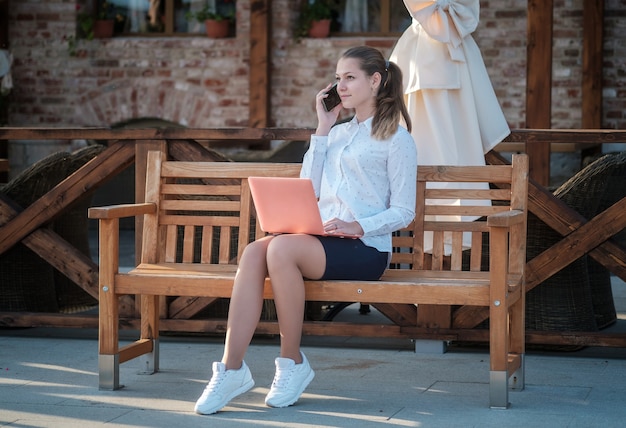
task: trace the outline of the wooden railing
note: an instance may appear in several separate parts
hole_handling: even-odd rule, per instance
[[[212,141],[255,142],[272,140],[307,141],[313,129],[264,129],[256,128],[234,129],[84,129],[0,128],[0,140],[64,140],[81,139],[107,141],[107,149],[21,212],[5,195],[0,195],[0,255],[21,242],[97,299],[98,267],[94,262],[44,226],[61,213],[86,192],[91,192],[135,162],[136,200],[142,201],[145,182],[145,159],[148,150],[162,150],[175,160],[224,160],[202,142]],[[556,273],[583,255],[587,254],[626,282],[626,251],[609,238],[626,227],[626,197],[593,219],[586,219],[553,196],[550,191],[531,180],[529,191],[529,210],[565,238],[528,263],[527,291]],[[448,340],[486,341],[485,330],[471,329],[487,318],[487,312],[470,306],[457,309],[452,324],[445,328],[432,329],[419,327],[412,321],[382,328],[380,335],[390,337],[417,337]],[[626,142],[626,131],[594,130],[514,130],[503,144],[520,151],[527,144],[566,144],[578,149],[605,143]],[[27,327],[32,326],[97,327],[97,316],[6,312],[0,314],[0,326]],[[626,347],[626,335],[595,332],[528,332],[527,343],[589,345]],[[314,324],[307,327],[311,332],[343,335],[358,334],[358,326],[333,326]],[[225,322],[201,320],[194,327],[195,331],[222,332]],[[179,331],[189,328],[191,320],[167,319],[162,322],[164,330]],[[122,327],[137,328],[134,304],[129,296],[126,324]],[[491,152],[485,157],[489,163],[507,162],[496,152]],[[272,329],[261,324],[258,331],[274,333]],[[136,247],[142,241],[137,236]]]

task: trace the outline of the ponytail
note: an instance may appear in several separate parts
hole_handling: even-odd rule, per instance
[[[393,62],[386,61],[386,67],[383,73],[381,74],[383,78],[381,82],[376,99],[376,113],[373,120],[372,129],[373,136],[379,139],[386,139],[392,136],[396,131],[401,119],[403,119],[410,133],[412,124],[404,101],[402,75],[400,68]]]

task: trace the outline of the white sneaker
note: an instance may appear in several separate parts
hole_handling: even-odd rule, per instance
[[[213,362],[212,368],[213,374],[211,379],[200,397],[197,401],[194,409],[196,413],[205,415],[215,413],[224,407],[229,401],[251,389],[254,385],[254,381],[247,365],[243,361],[241,369],[235,370],[226,370],[225,365],[221,362]]]
[[[295,403],[308,385],[313,379],[315,375],[303,353],[301,353],[303,362],[297,365],[294,360],[286,358],[275,358],[276,371],[271,388],[265,399],[266,406],[275,407],[286,407]]]

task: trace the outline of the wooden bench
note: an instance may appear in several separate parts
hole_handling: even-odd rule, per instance
[[[119,389],[119,364],[141,356],[144,372],[158,372],[159,319],[165,309],[160,296],[195,296],[211,298],[230,298],[237,261],[248,243],[264,235],[258,226],[247,180],[248,176],[298,176],[300,164],[165,161],[163,153],[155,151],[148,154],[145,203],[90,208],[89,216],[100,220],[99,329],[99,385],[101,389]],[[409,227],[396,233],[393,239],[394,251],[390,268],[379,281],[305,281],[307,301],[418,305],[425,310],[436,305],[468,305],[489,307],[490,317],[490,407],[507,408],[509,388],[519,390],[524,388],[524,275],[527,207],[528,163],[527,155],[514,155],[511,165],[468,167],[420,166],[418,170],[416,217]],[[141,262],[129,272],[119,272],[119,219],[128,216],[143,216]],[[140,299],[141,325],[140,337],[135,343],[119,347],[119,302],[122,295],[136,295]],[[445,189],[429,188],[432,182],[491,182],[491,190],[454,190],[452,183]],[[491,206],[458,206],[436,203],[442,200],[461,198],[467,200],[492,200]],[[433,232],[432,257],[423,251],[424,233]],[[446,221],[440,215],[474,216],[475,221]],[[463,232],[471,233],[471,249],[463,249]],[[482,247],[489,242],[491,256],[486,264]],[[266,299],[273,298],[268,278],[265,291]]]

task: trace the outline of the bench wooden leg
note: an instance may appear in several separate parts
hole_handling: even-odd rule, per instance
[[[98,362],[99,374],[99,388],[110,390],[119,389],[119,366],[120,362],[119,349],[119,298],[115,295],[114,278],[118,270],[119,258],[119,219],[102,219],[100,223],[99,233],[100,247],[99,294],[99,358]]]
[[[525,327],[525,292],[520,291],[520,295],[517,301],[511,306],[510,313],[510,353],[519,359],[519,367],[513,372],[508,386],[513,390],[520,391],[525,388]]]
[[[489,326],[490,336],[490,408],[505,409],[509,407],[508,396],[508,378],[510,335],[508,291],[506,281],[507,273],[505,267],[507,263],[502,261],[501,257],[507,257],[507,244],[508,236],[504,228],[492,228],[490,236],[490,270],[491,274],[490,295],[490,304],[489,308],[490,314]]]
[[[160,296],[150,295],[140,295],[141,309],[140,308],[141,317],[141,337],[140,341],[151,341],[152,345],[152,349],[150,353],[145,353],[140,356],[141,368],[139,374],[152,374],[159,371],[159,308]]]
[[[419,304],[417,311],[417,327],[437,329],[442,328],[451,328],[452,313],[451,306],[447,305],[437,305]],[[415,353],[439,354],[447,353],[447,341],[420,339],[415,341]]]

